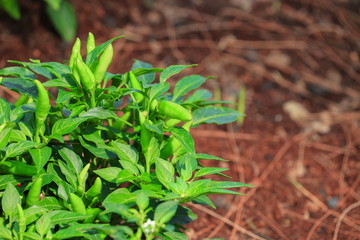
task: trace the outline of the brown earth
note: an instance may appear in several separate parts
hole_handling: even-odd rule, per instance
[[[220,238],[233,240],[242,239],[360,239],[360,126],[360,2],[356,0],[294,0],[282,1],[278,0],[180,1],[151,0],[103,1],[98,0],[78,1],[73,0],[78,17],[78,36],[85,41],[88,31],[94,32],[99,43],[119,35],[126,35],[126,39],[115,42],[116,58],[111,67],[112,72],[123,72],[129,69],[134,58],[149,62],[158,68],[174,64],[200,64],[185,73],[219,77],[208,81],[206,87],[219,93],[224,100],[237,100],[241,86],[246,88],[246,117],[244,123],[225,126],[208,126],[193,130],[198,151],[219,156],[231,160],[219,165],[229,168],[228,174],[235,180],[253,184],[255,188],[241,190],[246,196],[213,196],[217,209],[193,206],[200,219],[189,225],[188,237],[194,240]],[[0,68],[10,65],[5,61],[10,59],[27,61],[31,58],[43,61],[62,61],[68,58],[72,46],[60,41],[44,14],[42,1],[20,0],[23,18],[17,23],[0,11]],[[13,101],[16,96],[1,87],[0,95]]]

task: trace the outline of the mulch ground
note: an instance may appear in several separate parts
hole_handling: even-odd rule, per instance
[[[206,87],[216,92],[217,99],[237,101],[241,87],[246,89],[246,116],[243,124],[232,124],[225,126],[207,126],[192,130],[198,151],[225,158],[230,162],[206,163],[229,168],[228,174],[233,180],[245,182],[257,187],[239,190],[246,196],[213,196],[217,210],[195,205],[190,205],[200,217],[188,226],[188,237],[193,240],[216,238],[231,239],[360,239],[360,58],[360,2],[351,0],[294,0],[282,1],[278,0],[180,1],[150,0],[104,1],[96,0],[80,1],[73,0],[73,4],[78,15],[78,36],[85,41],[88,31],[93,32],[100,43],[114,36],[126,35],[126,39],[117,41],[114,46],[116,58],[111,67],[112,72],[123,72],[129,69],[134,58],[149,62],[158,68],[174,64],[200,64],[185,73],[219,77],[207,82]],[[60,41],[45,16],[42,1],[19,0],[24,17],[18,22],[9,19],[4,13],[0,12],[0,68],[10,65],[5,61],[10,59],[27,61],[31,58],[43,61],[62,61],[68,58],[72,46]],[[17,97],[1,87],[0,95],[12,101]]]

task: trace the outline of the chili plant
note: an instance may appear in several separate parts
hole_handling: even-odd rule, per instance
[[[0,195],[1,201],[0,224],[0,239],[133,239],[186,239],[184,225],[196,219],[196,214],[185,204],[191,202],[215,207],[208,194],[240,194],[230,188],[251,187],[247,184],[230,181],[215,181],[206,176],[214,174],[226,177],[224,168],[204,166],[204,160],[224,161],[218,157],[196,152],[190,129],[203,124],[225,124],[235,121],[241,114],[237,111],[220,105],[228,102],[211,100],[212,93],[205,89],[197,89],[209,78],[198,75],[192,75],[181,78],[171,90],[168,79],[193,65],[176,65],[161,69],[136,59],[130,71],[122,74],[106,72],[113,58],[113,43],[119,36],[97,46],[94,37],[90,32],[86,45],[86,57],[80,56],[81,42],[78,38],[73,47],[68,65],[55,62],[41,62],[35,59],[30,62],[9,61],[16,66],[0,69],[1,85],[21,94],[15,104],[0,98]],[[47,80],[40,82],[39,78]]]

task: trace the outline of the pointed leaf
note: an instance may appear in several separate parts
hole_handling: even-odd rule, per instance
[[[203,108],[197,109],[192,113],[194,125],[197,125],[203,123],[209,123],[224,124],[236,121],[239,116],[241,116],[241,115],[238,111],[226,107],[222,107],[210,106],[209,107],[205,107]]]
[[[196,64],[192,64],[194,65],[173,65],[166,68],[163,71],[160,75],[160,83],[165,81],[172,76],[179,73],[183,70],[190,67],[196,66]]]
[[[29,152],[38,170],[40,171],[45,165],[49,160],[52,152],[52,148],[45,146],[45,147],[34,149],[30,149]]]
[[[179,80],[175,85],[174,91],[173,94],[173,101],[175,101],[180,97],[185,95],[190,91],[198,88],[205,82],[207,78],[203,77],[199,75],[190,75],[192,76],[187,76]]]

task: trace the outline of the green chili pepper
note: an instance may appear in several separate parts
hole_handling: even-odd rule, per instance
[[[125,77],[127,77],[127,78],[130,83],[132,88],[141,91],[143,91],[143,89],[139,81],[136,77],[134,73],[130,71],[130,72],[127,73]],[[133,95],[137,103],[140,103],[143,99],[144,98],[143,94],[142,94],[138,92],[134,92]]]
[[[17,206],[18,214],[18,222],[19,230],[18,228],[19,236],[19,240],[22,240],[23,238],[23,233],[25,232],[26,228],[26,220],[25,216],[24,211],[20,204],[18,202]]]
[[[150,110],[153,111],[155,111],[156,110],[159,103],[157,99],[153,99],[151,102],[150,106]]]
[[[29,97],[27,96],[29,95],[24,94],[20,95],[20,96],[14,104],[15,107],[18,107],[24,104],[28,101]]]
[[[102,190],[102,182],[100,177],[97,177],[95,180],[93,185],[88,190],[85,194],[86,198],[91,199],[95,197],[100,195]]]
[[[182,121],[178,119],[176,119],[170,118],[172,119],[167,119],[169,120],[165,121],[165,126],[168,127],[172,127],[180,123]]]
[[[16,161],[6,161],[0,163],[0,173],[3,174],[11,174],[19,176],[33,176],[37,174],[37,169],[36,167],[22,162]]]
[[[164,147],[165,148],[161,149],[161,155],[160,153],[161,158],[166,159],[172,155],[173,155],[177,152],[182,148],[182,144],[174,137],[172,136]]]
[[[182,121],[190,121],[192,118],[192,116],[190,112],[179,104],[169,101],[162,101],[164,102],[160,102],[158,106],[158,112],[163,115],[171,118],[178,119]]]
[[[103,223],[109,223],[111,219],[110,215],[102,212],[103,213],[101,213],[97,216],[97,220],[98,219]]]
[[[102,81],[107,70],[111,62],[112,62],[113,54],[114,53],[112,44],[109,44],[105,49],[101,55],[94,71],[94,74],[97,85],[98,84]]]
[[[93,34],[90,32],[89,32],[86,45],[86,52],[88,56],[89,54],[96,46],[95,38]]]
[[[71,205],[73,212],[74,212],[86,215],[86,209],[84,203],[81,198],[77,195],[73,193],[70,193],[70,197],[69,197]]]
[[[42,184],[43,180],[41,176],[34,181],[29,190],[28,194],[26,198],[26,205],[28,206],[32,206],[39,202],[40,198]]]
[[[77,38],[72,48],[71,57],[70,55],[69,65],[70,69],[73,69],[74,64],[77,57],[81,50],[81,42],[79,38]]]
[[[86,210],[86,214],[90,216],[85,219],[84,222],[85,223],[93,223],[97,217],[102,211],[101,209],[97,208],[87,208]]]
[[[39,142],[39,135],[43,135],[45,131],[45,124],[44,124],[48,115],[50,108],[50,102],[48,92],[39,80],[34,80],[35,85],[37,86],[38,94],[38,98],[36,104],[36,108],[35,115],[36,119],[35,140],[37,142]]]
[[[85,183],[87,179],[88,175],[88,171],[90,167],[90,163],[88,163],[81,171],[78,176],[78,186],[77,191],[79,195],[80,195],[84,194],[85,190]]]
[[[91,92],[95,90],[96,84],[94,75],[91,71],[90,69],[83,61],[80,57],[79,54],[78,56],[75,60],[74,67],[75,72],[77,73],[80,79],[81,84],[84,89]]]

